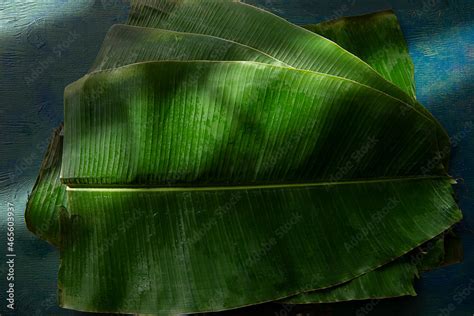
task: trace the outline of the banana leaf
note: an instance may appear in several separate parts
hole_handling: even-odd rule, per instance
[[[48,241],[54,245],[59,245],[59,208],[66,206],[66,187],[61,183],[59,175],[61,166],[63,139],[62,132],[63,128],[62,124],[54,131],[42,163],[38,177],[36,181],[32,192],[28,199],[25,214],[25,221],[29,230],[35,234],[40,238]]]
[[[414,67],[397,18],[393,11],[389,10],[360,16],[342,18],[317,24],[304,25],[303,27],[332,40],[339,45],[359,57],[366,62],[387,80],[398,86],[411,96],[416,97],[415,92]],[[386,267],[382,267],[342,285],[321,291],[317,291],[301,294],[283,301],[287,304],[304,304],[393,297],[408,295],[416,295],[412,284],[419,271],[428,271],[443,265],[445,257],[444,234],[429,242],[429,247],[424,247],[424,251],[417,249],[410,254],[398,259]],[[453,256],[452,262],[459,262],[459,256]]]
[[[268,64],[285,65],[270,56],[252,48],[219,38],[205,35],[176,32],[165,30],[130,26],[126,25],[114,25],[107,34],[95,62],[90,71],[90,72],[118,67],[138,62],[164,60],[227,60],[254,61]]]
[[[240,184],[274,184],[283,180],[303,183],[314,180],[334,182],[334,180],[447,175],[441,165],[427,174],[422,171],[426,162],[439,158],[435,132],[436,124],[414,109],[383,93],[352,81],[328,75],[251,62],[155,62],[136,64],[88,75],[67,87],[65,93],[65,133],[69,139],[65,140],[61,173],[62,182],[68,185],[168,185],[170,179],[176,179],[175,185]],[[284,159],[293,156],[292,152],[279,153],[287,141],[283,135],[299,135],[298,140],[291,143],[291,148],[300,154],[290,166]],[[368,151],[362,160],[356,155],[360,151]],[[341,173],[341,167],[349,163],[355,164]]]
[[[413,278],[418,270],[413,267],[417,265],[406,261],[405,256],[388,265],[377,269],[340,286],[321,291],[317,291],[299,295],[284,302],[288,304],[294,304],[324,302],[372,298],[393,297],[404,295],[416,295],[412,286]],[[62,125],[54,133],[43,164],[38,182],[32,194],[34,198],[30,199],[26,215],[28,226],[38,237],[44,238],[57,246],[59,241],[50,237],[53,235],[56,239],[58,226],[56,215],[58,207],[65,205],[65,186],[60,186],[59,178],[60,160],[62,145],[62,137],[60,133]],[[441,264],[438,256],[444,257],[444,251],[440,251],[439,245],[444,246],[444,238],[438,238],[432,246],[427,246],[426,253],[420,257],[416,254],[415,259],[423,259],[423,270],[435,268]],[[33,220],[48,228],[42,232],[29,222]],[[45,212],[30,215],[31,210],[37,210]],[[459,261],[459,259],[453,260],[447,259],[446,264]],[[50,173],[53,177],[44,177],[45,173]],[[39,196],[50,201],[39,200]],[[459,258],[457,254],[454,258]],[[49,186],[46,184],[54,184]]]
[[[265,54],[246,46],[209,36],[135,27],[124,25],[114,25],[108,32],[94,64],[89,72],[114,68],[133,63],[154,60],[247,60],[278,65],[282,65],[282,63]],[[59,242],[59,207],[66,205],[65,185],[61,185],[59,177],[62,157],[62,136],[60,136],[61,126],[54,134],[44,159],[43,164],[26,209],[25,218],[29,229],[39,237],[57,246]],[[216,50],[222,53],[216,55]]]
[[[258,56],[259,52],[245,46],[235,49],[236,44],[213,37],[151,29],[121,25],[114,25],[108,33],[91,71],[113,68],[130,63],[161,59],[165,60],[188,59],[208,59],[223,56],[227,59],[243,59],[264,61],[266,55]],[[324,29],[326,34],[332,34],[331,38],[340,45],[349,48],[354,49],[353,54],[361,51],[366,47],[373,49],[373,53],[365,49],[364,59],[376,69],[388,69],[393,71],[384,72],[383,76],[402,88],[405,81],[400,79],[397,75],[398,69],[393,69],[384,64],[394,60],[409,60],[406,62],[407,69],[412,69],[412,64],[408,55],[404,40],[396,41],[401,48],[396,52],[391,45],[387,45],[384,38],[374,37],[371,45],[367,45],[365,38],[371,34],[381,32],[394,39],[402,37],[400,28],[392,24],[397,19],[392,12],[380,12],[355,19],[365,26],[360,28],[357,23],[346,23],[346,21],[356,18],[345,18],[317,25],[304,26],[313,29]],[[352,40],[348,45],[349,38],[345,34],[354,34],[355,30],[363,32],[363,36],[354,38],[359,39],[363,37],[363,41]],[[220,43],[226,48],[225,55],[215,53],[216,50],[222,52],[215,47]],[[189,49],[181,44],[184,42],[194,45],[198,43],[200,49]],[[54,196],[54,192],[45,192],[42,196]],[[267,57],[266,63],[272,63],[271,57]],[[229,54],[229,46],[231,52],[238,51],[235,55]],[[41,220],[43,216],[37,216],[34,220]],[[406,53],[406,57],[401,56],[400,51]],[[386,51],[386,54],[380,54],[380,51]],[[42,179],[38,179],[37,184],[41,183]],[[252,55],[244,54],[249,51]],[[41,208],[37,213],[42,214]],[[413,81],[413,74],[409,76]],[[36,207],[43,206],[37,203]],[[388,54],[388,58],[382,58]],[[36,196],[34,191],[32,196]],[[26,209],[30,209],[30,204]],[[31,231],[35,231],[34,226]],[[369,28],[373,25],[373,29]],[[41,237],[45,237],[44,233]]]
[[[303,293],[282,301],[285,304],[309,304],[335,302],[354,300],[381,299],[408,295],[412,296],[416,295],[413,285],[414,278],[418,276],[420,272],[430,271],[439,267],[459,262],[462,257],[462,247],[453,232],[449,231],[437,237],[432,239],[408,254],[386,265],[343,284],[328,289]]]
[[[328,39],[308,31],[268,12],[238,1],[223,1],[209,0],[203,1],[185,0],[181,1],[163,0],[133,0],[128,24],[133,25],[215,36],[249,46],[264,52],[293,67],[331,74],[359,82],[380,90],[409,103],[414,101],[397,87],[382,79],[382,77],[363,61]]]
[[[175,313],[214,311],[274,300],[302,292],[330,287],[368,272],[429,239],[460,218],[453,201],[447,197],[451,195],[450,183],[443,180],[420,181],[353,185],[246,189],[240,191],[204,189],[200,190],[106,189],[71,188],[68,193],[69,213],[63,217],[60,274],[60,298],[62,307],[90,311],[110,312]],[[371,220],[374,210],[381,210],[393,195],[401,199],[400,205],[389,212],[383,224],[370,231],[366,239],[350,253],[340,245],[356,231],[345,223],[361,227]]]
[[[376,299],[390,298],[408,295],[415,296],[416,294],[413,284],[414,278],[418,273],[417,266],[408,261],[409,256],[403,256],[403,257],[372,271],[341,285],[324,290],[315,291],[301,294],[283,301],[286,304],[309,304],[320,303],[337,302],[353,300]]]
[[[444,257],[444,251],[440,252],[439,247],[426,246],[426,253],[408,255],[401,258],[388,265],[377,269],[351,281],[336,287],[321,291],[311,292],[307,294],[299,295],[285,301],[286,304],[294,304],[324,302],[330,302],[346,300],[391,297],[406,295],[415,295],[412,284],[414,277],[417,273],[417,262],[422,261],[423,265],[422,270],[428,270],[438,267],[442,262],[433,258]],[[26,216],[28,228],[40,237],[58,245],[59,241],[58,230],[59,226],[58,222],[59,206],[66,206],[65,195],[65,186],[63,185],[60,190],[56,189],[60,185],[59,176],[60,166],[55,158],[55,164],[47,164],[46,161],[51,161],[51,157],[61,157],[62,141],[62,136],[56,131],[53,136],[40,175],[49,172],[55,175],[54,179],[40,176],[37,184],[33,193],[28,205]],[[40,233],[32,222],[47,228],[44,233]],[[460,260],[447,259],[446,265]],[[405,257],[416,259],[416,262],[408,261]],[[435,241],[436,245],[440,245],[445,238],[440,238],[441,243]],[[46,203],[38,198],[49,199]],[[28,213],[35,211],[32,216]],[[452,258],[459,258],[458,254]],[[55,185],[45,186],[50,183]]]
[[[66,88],[65,140],[62,179],[68,186],[68,214],[62,219],[60,290],[62,306],[89,311],[152,312],[177,313],[227,309],[279,299],[303,292],[331,287],[351,280],[390,262],[443,232],[461,218],[452,197],[451,182],[441,167],[428,177],[420,172],[425,161],[437,157],[435,123],[410,107],[401,113],[402,102],[378,91],[342,78],[293,69],[250,62],[201,62],[140,63],[89,75]],[[224,217],[217,214],[217,224],[205,230],[205,239],[199,237],[205,225],[216,217],[217,209],[239,192],[245,197],[230,205]],[[378,224],[348,249],[342,245],[372,221]],[[340,165],[360,156],[360,146],[372,148],[340,178]],[[139,228],[109,239],[134,214],[139,214],[132,224]],[[222,300],[208,302],[216,290],[227,290]],[[294,215],[297,232],[283,234]],[[379,224],[373,216],[379,214],[384,218]],[[387,208],[390,198],[399,201]],[[276,150],[286,147],[288,151],[279,154]],[[235,287],[239,293],[227,292]],[[113,265],[119,257],[122,264]],[[135,279],[136,274],[148,277]],[[308,283],[316,275],[322,276]]]
[[[156,56],[166,56],[160,58],[167,59],[166,55],[170,52],[175,53],[173,43],[171,36],[174,32],[168,32],[161,30],[155,30],[122,26],[117,26],[112,28],[98,56],[96,64],[92,70],[103,69],[120,66],[124,64],[140,61],[152,60],[157,58]],[[391,264],[389,269],[383,267],[354,280],[341,286],[335,287],[331,295],[329,290],[313,292],[316,293],[321,292],[325,295],[319,295],[319,299],[328,300],[345,300],[340,295],[344,292],[346,299],[350,299],[351,295],[359,293],[359,299],[363,298],[371,293],[369,297],[383,297],[403,295],[413,295],[413,290],[411,284],[412,277],[408,276],[414,274],[414,269],[406,269],[407,262],[402,263],[397,275],[394,268],[395,264]],[[157,52],[149,48],[159,49],[161,47],[152,41],[149,40],[145,48],[137,49],[136,45],[142,43],[142,38],[146,42],[147,36],[152,36],[153,34],[164,43],[164,55],[163,52]],[[361,283],[356,280],[363,280],[365,283],[375,285],[376,292],[366,292],[359,290],[354,291],[356,287],[360,288]],[[263,55],[263,57],[268,59],[267,63],[273,60],[267,56],[243,46],[241,47],[247,48],[243,52],[248,54],[243,56],[249,56],[247,50],[254,56]],[[392,76],[388,73],[383,76],[399,85],[405,83],[397,76]],[[402,287],[398,284],[389,283],[395,279],[393,275],[399,276],[402,272],[406,272],[400,280],[404,280]],[[368,60],[369,64],[375,67],[386,62],[390,62],[391,59],[382,60],[378,65],[376,57]],[[182,53],[176,57],[184,59],[192,59],[196,55]],[[344,28],[356,28],[357,24],[344,24]],[[239,54],[231,55],[237,58],[242,51],[240,48],[236,50]],[[216,42],[219,40],[212,37],[202,36],[201,37],[209,38]],[[215,54],[208,54],[207,58],[216,58]],[[368,16],[372,19],[382,16],[378,14],[373,16]],[[339,24],[328,24],[329,25],[337,25],[338,31],[341,29]],[[377,27],[384,26],[380,20]],[[176,33],[181,40],[182,33]],[[398,29],[394,28],[389,31],[396,32]],[[391,51],[392,47],[386,47],[387,51]],[[344,30],[338,33],[343,34],[348,30]],[[357,296],[352,295],[352,299],[357,299]],[[232,59],[228,54],[225,58]],[[380,278],[387,276],[385,281]],[[187,36],[190,35],[197,36],[192,34],[182,34]],[[341,39],[348,40],[343,35]],[[383,47],[383,41],[378,48]],[[384,13],[390,18],[389,13]],[[203,53],[199,49],[197,53]],[[395,262],[402,261],[406,261],[400,259]],[[389,287],[382,287],[387,284]],[[393,291],[398,288],[398,292]],[[309,296],[305,296],[306,301]],[[300,298],[299,302],[304,302]],[[374,49],[377,48],[374,44]]]
[[[281,18],[268,12],[238,1],[231,1],[209,0],[204,1],[184,0],[180,1],[168,0],[132,0],[128,24],[133,25],[166,29],[177,31],[210,35],[223,38],[249,46],[266,53],[287,64],[296,68],[331,74],[353,80],[387,93],[414,107],[439,125],[436,131],[440,148],[444,151],[449,151],[449,137],[429,111],[398,87],[385,80],[372,68],[359,58],[345,50],[335,43],[319,35],[292,24]],[[449,157],[445,154],[441,160],[447,171]]]
[[[409,55],[407,46],[397,18],[393,11],[389,10],[361,16],[351,17],[346,17],[322,23],[302,26],[305,28],[335,42],[342,47],[357,56],[363,60],[376,70],[379,74],[396,85],[409,95],[415,98],[414,65]]]

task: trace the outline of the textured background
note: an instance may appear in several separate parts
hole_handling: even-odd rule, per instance
[[[59,260],[57,250],[30,234],[24,225],[23,214],[27,196],[33,186],[45,148],[52,131],[62,120],[62,100],[64,86],[84,75],[92,62],[110,25],[125,21],[129,6],[126,0],[0,0],[0,160],[1,244],[0,249],[1,263],[0,314],[5,315],[78,315],[83,313],[68,311],[56,307],[56,283]],[[350,303],[340,305],[306,306],[288,310],[272,303],[222,315],[386,315],[474,315],[474,202],[473,198],[474,180],[474,108],[472,103],[474,94],[474,0],[252,0],[247,2],[263,7],[298,24],[313,23],[348,15],[356,15],[393,7],[398,16],[415,64],[418,99],[433,112],[454,138],[451,175],[460,180],[456,190],[465,219],[456,229],[463,240],[465,255],[464,263],[425,273],[416,285],[419,295],[413,298],[402,298],[393,300]],[[16,259],[15,284],[17,309],[13,314],[6,309],[5,292],[6,215],[7,203],[14,203],[16,218],[16,236],[15,245]]]

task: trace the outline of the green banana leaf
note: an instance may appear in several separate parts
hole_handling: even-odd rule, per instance
[[[414,278],[418,276],[420,272],[429,271],[445,265],[456,263],[460,261],[462,257],[462,248],[459,241],[451,231],[449,231],[437,237],[432,239],[408,254],[386,265],[381,267],[341,285],[323,290],[303,293],[282,301],[285,304],[308,304],[370,299],[378,299],[408,295],[415,296],[416,293],[413,287]]]
[[[190,189],[101,189],[73,188],[68,191],[69,212],[62,222],[61,266],[59,276],[61,305],[66,308],[105,312],[176,313],[215,311],[280,299],[297,293],[330,287],[354,278],[385,264],[424,242],[460,219],[460,215],[450,196],[451,190],[449,180],[428,180],[373,183],[369,184],[264,188],[234,190]],[[376,210],[380,210],[394,196],[402,201],[387,214],[384,222],[369,232],[366,239],[349,252],[340,245],[358,229],[368,223]]]
[[[89,75],[66,88],[66,124],[62,178],[68,185],[68,212],[62,229],[61,301],[63,306],[87,311],[150,312],[196,312],[225,309],[279,299],[303,292],[331,287],[346,282],[386,264],[440,234],[460,219],[460,213],[452,199],[451,180],[443,176],[443,168],[428,178],[420,172],[423,162],[437,156],[433,122],[412,108],[401,113],[401,102],[375,90],[348,80],[311,72],[250,62],[201,62],[140,63]],[[215,217],[217,208],[233,198],[238,191],[245,197],[231,206],[225,216],[219,216],[217,225],[205,231],[205,239],[199,237],[204,225]],[[381,209],[384,220],[349,248],[341,246],[374,219]],[[370,149],[360,164],[355,164],[341,179],[337,175],[340,165],[355,158],[368,142]],[[137,213],[136,226],[110,244],[110,234],[120,228],[129,216]],[[216,302],[208,302],[215,290],[232,288],[241,289]],[[279,233],[294,215],[298,231],[287,234]],[[144,279],[134,280],[133,275],[148,275],[146,291],[138,291]],[[280,155],[274,150],[285,146],[285,140],[292,146]],[[157,188],[119,187],[152,184]],[[111,266],[118,257],[125,259],[120,266]],[[391,197],[398,202],[383,211]],[[208,125],[219,131],[218,135],[211,135]],[[323,276],[307,284],[315,274]],[[261,245],[266,252],[258,256]],[[136,261],[147,263],[133,267]],[[255,279],[262,288],[255,289]],[[380,101],[385,107],[374,107]],[[176,179],[169,188],[169,179]],[[102,276],[100,284],[93,281]],[[83,185],[95,184],[95,189]]]
[[[351,17],[346,17],[322,23],[302,26],[305,28],[335,42],[342,47],[360,58],[366,62],[372,67],[382,76],[396,85],[409,95],[415,98],[414,65],[409,55],[407,46],[397,18],[393,11],[389,10],[361,16]]]
[[[418,269],[409,268],[404,256],[386,267],[382,267],[342,285],[322,291],[317,291],[295,297],[285,301],[286,304],[325,302],[382,297],[392,297],[404,295],[414,295],[412,281]],[[40,237],[58,245],[58,234],[57,230],[59,226],[56,218],[59,206],[65,205],[65,185],[58,191],[60,166],[56,157],[53,165],[45,163],[51,160],[50,156],[61,157],[62,139],[59,133],[55,132],[43,164],[44,168],[40,173],[51,172],[55,175],[55,179],[40,177],[33,193],[27,208],[26,218],[30,230]],[[426,249],[426,255],[416,255],[413,259],[426,261],[425,256],[431,258],[439,256],[439,247],[430,247]],[[424,264],[423,270],[438,267],[441,263],[428,259],[428,264]],[[41,223],[36,226],[43,226],[49,228],[40,234],[35,226],[30,224],[30,220],[34,223]],[[51,199],[46,203],[38,198]],[[30,216],[29,212],[38,210],[37,212]],[[411,262],[410,266],[415,267],[416,263]],[[50,183],[55,186],[45,186]],[[392,280],[399,280],[395,284]],[[451,260],[448,264],[454,262]]]
[[[54,245],[59,245],[59,208],[66,205],[66,188],[60,181],[59,175],[61,166],[63,139],[62,132],[63,128],[62,124],[54,131],[41,166],[40,171],[32,192],[28,199],[25,214],[25,219],[28,229],[40,238],[48,241]]]
[[[339,45],[359,57],[370,65],[386,79],[401,88],[411,96],[415,97],[414,66],[409,55],[407,46],[395,14],[390,10],[361,16],[341,18],[323,23],[302,26],[332,40]],[[416,295],[412,285],[414,277],[418,274],[418,269],[426,271],[436,268],[442,264],[444,257],[444,235],[428,243],[436,242],[437,247],[429,247],[426,252],[418,251],[396,260],[387,267],[382,267],[342,285],[322,291],[316,291],[298,295],[283,302],[286,304],[317,303],[392,297],[407,295]]]
[[[148,48],[160,48],[155,44],[154,46],[153,42],[148,41],[145,49],[136,49],[137,44],[141,44],[141,39],[146,39],[145,34],[148,36],[151,35],[156,34],[156,38],[160,38],[160,40],[166,43],[165,48],[166,48],[164,53],[166,56],[166,49],[172,52],[175,44],[170,36],[172,32],[166,32],[169,34],[162,34],[166,31],[160,30],[155,30],[145,29],[141,32],[142,28],[128,28],[124,26],[118,26],[113,28],[109,34],[97,59],[100,63],[96,63],[92,70],[104,69],[112,67],[116,67],[131,62],[151,60],[159,58],[165,59],[168,57],[155,57],[158,56],[163,56],[156,53],[152,50],[145,51]],[[322,298],[328,300],[334,299],[341,300],[341,297],[337,297],[342,293],[346,293],[346,298],[350,297],[351,293],[367,294],[362,291],[355,291],[353,286],[357,286],[360,288],[361,285],[356,285],[355,281],[360,279],[363,280],[373,280],[368,282],[378,285],[389,284],[389,283],[395,272],[393,266],[395,265],[391,263],[392,269],[381,268],[376,270],[377,273],[373,273],[376,277],[372,277],[372,273],[368,273],[364,276],[342,286],[336,287],[333,296],[328,295],[328,291],[317,291],[325,293],[325,296],[319,295],[320,299]],[[405,293],[405,295],[412,295],[413,291],[412,292],[411,282],[412,278],[407,277],[408,274],[404,274],[405,278],[399,278],[407,281],[403,284],[404,288],[399,288],[399,292],[393,292],[394,287],[381,288],[377,290],[378,296],[372,292],[372,296],[368,297],[383,297],[403,295],[399,293]],[[383,75],[388,79],[397,84],[397,78],[402,85],[404,80],[400,81],[397,74],[391,78],[390,73]],[[182,54],[178,56],[184,59],[199,59],[192,50],[193,54]],[[245,56],[250,56],[246,51],[250,51],[253,56],[263,55],[260,53],[255,54],[256,51],[243,46],[246,50],[243,51],[246,55]],[[234,57],[238,59],[240,54],[242,53],[242,50],[236,50],[237,54],[228,55],[224,58],[230,59]],[[369,64],[377,69],[378,64],[376,59],[372,58],[369,62]],[[386,282],[381,282],[382,271],[385,271],[385,275],[387,275]],[[213,58],[217,55],[210,54],[204,59]],[[409,270],[403,268],[398,271],[408,273]],[[133,47],[133,50],[128,50],[121,51],[128,46],[129,47]],[[212,37],[206,37],[214,40],[215,43],[219,40]],[[349,24],[347,27],[356,27],[358,26]],[[380,61],[379,65],[384,63],[386,61]],[[375,19],[381,15],[374,15]],[[348,40],[341,35],[341,39]],[[387,47],[388,51],[393,47]],[[141,38],[139,34],[144,34]],[[338,41],[333,36],[333,40]],[[212,52],[212,48],[207,50]],[[413,268],[410,272],[412,276]],[[263,58],[271,59],[266,56]],[[182,35],[182,33],[177,33],[178,35]],[[246,57],[249,61],[252,59]],[[401,266],[405,268],[406,264]],[[396,31],[395,27],[392,31]],[[344,288],[344,292],[340,290]],[[113,53],[118,52],[118,55]],[[121,42],[125,43],[123,46]],[[358,299],[354,297],[351,299]],[[341,42],[340,44],[345,47]],[[203,50],[206,51],[207,47]],[[202,53],[199,50],[198,53]],[[162,54],[164,52],[158,52]],[[386,60],[390,62],[390,59]],[[377,282],[374,280],[380,280]],[[351,284],[351,286],[347,285]]]
[[[285,65],[272,57],[252,48],[219,38],[205,35],[176,32],[164,30],[130,26],[126,25],[114,25],[108,32],[93,66],[90,72],[118,67],[138,62],[165,60],[223,60],[254,61],[268,64]]]
[[[439,146],[443,151],[450,148],[449,137],[429,111],[398,87],[385,80],[372,68],[356,56],[348,52],[333,42],[319,35],[292,24],[275,15],[247,4],[236,1],[207,0],[203,1],[185,0],[180,1],[166,0],[132,0],[128,24],[133,25],[166,29],[177,31],[210,35],[227,39],[255,48],[293,67],[303,69],[335,75],[353,80],[387,93],[414,107],[438,124],[436,132],[438,138]],[[449,157],[443,156],[441,161],[447,171]]]
[[[323,74],[252,62],[155,62],[135,64],[108,71],[91,74],[68,86],[65,91],[65,138],[61,176],[63,183],[70,185],[168,185],[171,178],[174,185],[241,184],[274,184],[282,181],[304,183],[315,180],[330,182],[337,180],[446,175],[442,165],[427,174],[422,171],[427,162],[438,158],[436,124],[414,109],[383,93],[352,81]],[[288,141],[286,135],[299,135],[298,139],[291,143],[291,151],[280,153]],[[293,163],[289,165],[285,159],[293,156],[293,152],[299,152]],[[341,167],[349,163],[354,164],[341,173]],[[355,156],[366,152],[364,159]]]
[[[377,269],[351,281],[342,285],[322,291],[311,292],[311,296],[306,294],[299,295],[284,302],[288,304],[315,302],[329,302],[345,300],[381,297],[392,297],[404,295],[415,295],[412,285],[412,280],[418,269],[413,269],[414,265],[406,262],[405,255],[403,257],[386,266]],[[28,227],[39,237],[47,240],[51,242],[55,245],[59,245],[58,234],[59,222],[59,213],[58,207],[65,205],[65,187],[63,184],[60,190],[55,189],[60,185],[59,176],[60,164],[57,163],[62,155],[62,137],[59,132],[62,128],[62,125],[54,134],[40,173],[51,172],[55,177],[50,178],[39,177],[38,182],[32,194],[33,198],[29,200],[26,216]],[[30,221],[47,227],[45,233],[39,234],[35,225],[31,225]],[[55,157],[54,164],[47,164],[47,161],[51,161],[51,157]],[[39,197],[51,200],[46,203],[43,201],[39,201]],[[31,216],[28,212],[39,210]],[[427,255],[430,255],[432,249],[428,249]],[[45,186],[51,183],[55,186]],[[317,300],[313,297],[318,294]]]
[[[292,24],[277,16],[265,11],[241,2],[208,0],[204,1],[185,0],[181,1],[163,0],[133,0],[128,24],[193,33],[210,35],[226,39],[252,47],[268,54],[296,68],[311,70],[347,78],[367,85],[410,103],[414,101],[397,87],[382,79],[382,77],[363,61],[331,41],[323,37]]]
[[[216,44],[223,40],[212,37],[150,29],[117,25],[112,27],[107,35],[94,65],[92,71],[120,66],[129,63],[158,59],[205,59],[219,57],[223,54],[215,54],[216,49]],[[374,29],[387,35],[391,38],[398,38],[402,36],[399,27],[392,26],[397,17],[391,12],[383,12],[371,15],[356,19],[365,25],[362,29],[357,23],[342,23],[346,18],[321,24],[320,28],[326,29],[326,33],[332,34],[332,39],[341,45],[348,41],[346,33],[354,34],[354,29],[362,32],[369,37]],[[395,59],[410,60],[409,56],[401,57],[399,53],[394,51],[391,44],[387,46],[383,38],[378,37],[373,39],[373,45],[367,46],[375,51],[372,55],[367,50],[365,56],[371,56],[368,61],[370,65],[377,69],[390,69],[383,64]],[[251,60],[252,58],[263,61],[266,56],[258,57],[258,52],[242,45],[242,49],[236,49],[238,53],[233,56],[226,51],[224,57],[228,59],[239,58]],[[363,47],[367,47],[366,41],[353,41],[349,47],[354,49],[353,53],[361,51]],[[383,76],[402,87],[405,80],[399,80],[397,74],[388,73]],[[188,49],[182,45],[183,41],[195,46],[197,41],[201,46],[196,50]],[[407,53],[404,41],[400,40],[397,44],[401,47],[400,51]],[[228,42],[224,41],[223,47],[233,47],[238,44],[234,43],[229,46]],[[252,55],[239,53],[250,49]],[[46,196],[54,196],[54,192],[42,194]],[[411,62],[406,62],[408,68],[412,68]],[[386,50],[387,54],[380,54],[380,50]],[[388,54],[390,58],[381,58]],[[272,63],[269,56],[267,63]],[[365,36],[361,36],[356,39],[365,38]],[[42,216],[36,218],[41,221]],[[200,39],[200,41],[193,40],[196,38]],[[166,42],[162,44],[158,40]],[[374,25],[373,30],[369,28]],[[330,30],[334,25],[334,30]],[[39,210],[40,215],[43,210]]]
[[[247,60],[278,65],[283,65],[271,57],[248,47],[221,39],[204,35],[181,33],[163,30],[151,29],[121,25],[115,25],[109,31],[93,66],[91,72],[99,70],[113,68],[132,63],[155,60]],[[57,130],[54,134],[43,162],[40,173],[27,206],[25,216],[29,229],[39,237],[46,240],[54,245],[58,245],[59,233],[59,222],[58,207],[66,205],[65,186],[61,185],[59,178],[62,154],[62,138]],[[216,50],[224,54],[215,54]]]
[[[308,25],[304,27],[328,38],[362,59],[375,69],[385,78],[415,97],[414,90],[414,66],[408,53],[408,49],[395,14],[390,10],[362,16],[343,18],[314,25]],[[115,26],[122,31],[113,33],[107,37],[103,46],[103,51],[112,53],[116,51],[122,52],[119,57],[100,52],[97,60],[101,61],[106,56],[115,60],[121,65],[123,59],[129,61],[133,58],[139,56],[135,61],[175,59],[182,56],[184,60],[201,59],[208,59],[208,56],[198,56],[190,54],[193,50],[176,48],[173,40],[168,44],[169,35],[163,39],[162,30],[158,30],[160,38],[154,38],[154,40],[161,39],[164,44],[158,45],[151,43],[138,50],[137,46],[142,46],[143,39],[148,42],[153,29],[130,28],[130,30],[125,29],[125,26]],[[167,56],[159,58],[155,52],[160,50],[162,45],[173,52],[179,52],[179,56]],[[212,45],[207,53],[212,59],[223,55],[219,52],[224,46],[217,47]],[[427,257],[437,258],[444,257],[444,251],[439,253],[439,247],[427,252]],[[236,59],[247,60],[253,60],[246,56],[242,57],[238,54],[222,58],[226,60]],[[423,270],[436,267],[435,262],[430,262]],[[201,53],[203,49],[199,48],[196,52]],[[195,41],[188,44],[196,45]],[[385,282],[379,282],[381,286]]]
[[[418,272],[417,266],[409,262],[405,256],[359,277],[347,283],[324,290],[310,292],[301,294],[283,301],[286,304],[307,304],[336,302],[354,300],[389,298],[407,295],[415,296],[416,293],[413,287],[414,278]]]

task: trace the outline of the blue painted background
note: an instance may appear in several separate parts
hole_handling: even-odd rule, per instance
[[[4,262],[6,247],[6,215],[7,203],[13,203],[16,216],[16,230],[15,251],[17,255],[15,275],[16,311],[12,313],[7,310],[5,298],[6,282],[6,265],[1,263],[0,314],[5,315],[74,315],[85,314],[57,308],[56,300],[56,276],[59,263],[57,250],[36,238],[26,230],[23,220],[24,205],[35,180],[51,132],[62,120],[62,100],[64,86],[85,74],[92,63],[107,30],[113,24],[125,21],[129,6],[126,0],[0,0],[0,187],[1,215],[0,256]],[[474,204],[472,191],[474,187],[474,109],[473,105],[474,87],[474,0],[468,0],[290,0],[252,0],[248,2],[265,8],[298,24],[313,23],[348,15],[356,15],[393,7],[398,16],[415,64],[418,99],[433,112],[453,137],[453,148],[451,174],[460,180],[456,188],[458,200],[466,218],[456,229],[463,240],[465,255],[463,263],[426,273],[416,284],[419,295],[413,298],[403,298],[386,301],[347,303],[338,305],[306,306],[286,310],[275,304],[270,304],[222,314],[227,315],[455,315],[474,316]]]

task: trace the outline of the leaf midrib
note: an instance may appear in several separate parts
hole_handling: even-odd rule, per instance
[[[173,186],[175,187],[153,185],[149,186],[139,185],[113,185],[107,184],[101,185],[67,184],[67,191],[108,191],[123,192],[132,191],[155,192],[169,192],[192,191],[218,191],[241,190],[277,189],[284,188],[298,188],[324,186],[349,185],[393,182],[412,181],[435,180],[445,180],[453,184],[457,183],[454,179],[448,176],[413,176],[411,177],[404,177],[382,178],[350,180],[336,181],[330,181],[303,183],[290,183],[274,184],[252,185],[233,185],[211,186]]]

